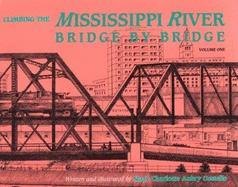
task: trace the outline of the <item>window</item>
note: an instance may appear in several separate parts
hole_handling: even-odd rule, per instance
[[[150,39],[151,44],[152,43],[156,43],[156,39]]]
[[[147,61],[148,61],[148,58],[142,58],[142,62]]]
[[[144,56],[149,54],[147,53],[149,52],[142,52],[142,56],[143,54]]]
[[[88,138],[88,133],[86,131],[84,134],[85,139],[86,138]]]
[[[220,141],[224,141],[224,139],[225,141],[224,134],[217,134],[217,140]]]
[[[29,137],[29,133],[27,132],[25,132],[24,135],[25,138],[28,138]]]
[[[106,132],[106,137],[109,138],[110,138],[110,132]]]

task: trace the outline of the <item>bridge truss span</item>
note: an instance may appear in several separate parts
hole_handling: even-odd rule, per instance
[[[99,119],[108,129],[125,150],[129,151],[129,144],[115,127],[107,118],[103,111],[89,94],[81,83],[60,56],[56,53],[10,53],[8,54],[0,54],[0,61],[10,63],[1,76],[0,79],[7,73],[11,74],[11,92],[10,100],[11,104],[9,108],[1,112],[1,123],[7,123],[7,121],[11,123],[11,142],[2,134],[3,138],[12,151],[21,151],[34,134],[35,133],[50,151],[56,151],[60,149],[69,135],[73,136],[77,143],[81,144],[86,150],[90,150],[90,146],[87,146],[86,144],[75,129],[75,126],[80,122],[87,111],[94,111]],[[56,127],[58,119],[57,113],[58,112],[57,103],[59,96],[56,92],[56,78],[67,78],[74,86],[85,101],[85,104],[79,112],[72,113],[68,118],[68,122],[63,123],[67,130],[57,143],[56,140]],[[45,108],[42,113],[48,113],[47,117],[42,116],[37,119],[47,119],[47,123],[51,125],[51,143],[47,142],[38,131],[40,124],[36,122],[31,114],[35,112],[33,107],[32,113],[29,113],[29,103],[24,105],[24,103],[28,97],[29,89],[32,85],[36,88],[38,96],[42,98],[46,95],[50,97],[47,104],[50,105],[47,112]],[[19,121],[29,126],[32,130],[31,134],[26,139],[19,147],[18,144],[18,127]],[[19,67],[29,80],[30,81],[22,91],[19,91],[18,86],[20,81],[19,74]],[[51,86],[48,94],[46,90],[40,81],[42,79],[52,79],[47,82],[47,87]],[[87,120],[86,124],[91,125],[91,120]],[[20,103],[24,97],[26,99],[21,103]],[[31,66],[37,67],[37,70],[33,68]],[[63,117],[61,121],[65,121]]]
[[[173,63],[143,64],[136,65],[128,76],[104,111],[108,116],[112,116],[112,110],[119,101],[128,111],[128,115],[131,115],[134,120],[133,123],[136,124],[136,141],[141,143],[141,121],[148,119],[147,124],[176,124],[181,122],[181,120],[185,123],[195,123],[199,124],[210,123],[236,123],[238,114],[237,108],[238,104],[237,95],[238,63],[209,62],[195,63]],[[128,100],[124,99],[132,90],[136,91],[137,100],[136,107],[132,108]]]
[[[21,152],[25,149],[35,134],[48,151],[58,152],[62,150],[69,137],[72,137],[81,148],[90,155],[90,151],[93,151],[93,147],[92,136],[93,138],[92,126],[100,124],[105,126],[126,153],[130,150],[130,143],[135,142],[142,143],[142,125],[150,125],[188,123],[194,123],[202,125],[206,123],[228,123],[233,124],[238,122],[238,63],[220,63],[216,62],[188,63],[171,63],[139,64],[134,66],[130,73],[121,84],[118,90],[105,108],[99,105],[89,93],[60,56],[56,53],[5,53],[0,55],[0,61],[8,63],[0,77],[1,80],[6,74],[10,74],[11,82],[11,89],[9,93],[0,92],[0,126],[10,126],[11,140],[0,130],[0,136],[11,152]],[[84,103],[77,112],[71,102],[72,97],[57,92],[57,87],[62,79],[67,80],[82,98]],[[116,125],[130,125],[131,136],[131,140],[127,141],[125,137],[120,131]],[[25,138],[23,142],[19,142],[19,125],[26,125],[31,131]],[[89,142],[85,142],[76,128],[87,125],[88,129]],[[50,141],[45,138],[39,131],[42,126],[46,126],[50,127]],[[128,112],[122,115],[113,113],[113,110],[118,103]],[[57,139],[56,134],[56,129],[59,125],[63,126],[65,130],[61,137]],[[20,91],[21,82],[26,82],[19,74],[23,74],[28,81]],[[133,95],[136,99],[133,107],[128,98]],[[33,87],[37,91],[33,93],[29,92]],[[43,115],[37,116],[38,112]],[[42,103],[45,108],[42,108]]]

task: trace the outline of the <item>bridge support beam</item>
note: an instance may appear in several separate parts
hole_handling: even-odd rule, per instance
[[[56,149],[56,125],[55,121],[56,111],[56,106],[55,102],[56,96],[56,84],[55,69],[56,69],[55,66],[55,59],[53,59],[52,62],[52,110],[51,114],[52,118],[52,151],[55,151]]]
[[[172,71],[171,74],[171,124],[174,125],[175,123],[175,87],[174,78],[175,80],[174,75],[174,71]]]
[[[89,108],[89,149],[92,150],[92,107],[90,103]]]
[[[12,106],[15,106],[13,107],[12,108],[12,143],[11,150],[13,151],[17,151],[18,147],[18,129],[16,119],[16,110],[17,106],[16,105],[16,101],[18,89],[18,78],[17,65],[17,61],[16,59],[12,59],[12,66],[11,64],[12,70]]]
[[[148,162],[144,161],[144,154],[141,150],[141,143],[132,143],[130,152],[128,152],[127,164],[126,169],[127,167],[127,171],[133,172],[135,171],[140,172],[138,171],[145,172],[147,170],[148,166]]]
[[[141,143],[141,122],[140,118],[141,110],[141,70],[139,67],[138,72],[138,80],[137,95],[137,122],[136,137],[136,141],[137,143]]]
[[[202,69],[204,69],[202,65],[200,68],[200,102],[201,118],[201,123],[203,126],[204,122],[204,72],[203,74],[204,70]]]
[[[233,111],[232,106],[233,108],[232,103],[232,70],[230,65],[229,64],[228,71],[228,100],[229,116],[229,123],[232,123],[232,114],[233,116],[232,112],[233,113],[232,109]]]

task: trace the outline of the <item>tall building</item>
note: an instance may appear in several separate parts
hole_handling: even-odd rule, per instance
[[[141,33],[144,31],[149,32],[143,28],[139,29],[135,29],[133,28],[125,31],[120,31],[121,36],[120,39],[120,43],[112,43],[112,41],[108,41],[107,55],[107,59],[108,63],[107,68],[108,68],[107,72],[108,86],[108,95],[114,95],[130,72],[135,64],[154,63],[163,62],[164,54],[163,44],[161,40],[157,30],[157,32],[151,32],[146,42],[144,38]],[[135,30],[138,34],[138,41],[131,41],[129,33]],[[136,83],[133,82],[130,86],[132,88],[124,91],[127,92],[127,90],[130,95],[136,92],[134,88]]]
[[[193,45],[190,38],[190,34],[188,30],[188,28],[186,28],[186,29],[183,36],[183,40],[180,44],[179,49],[179,58],[193,58]]]
[[[190,38],[190,34],[188,28],[184,31],[183,39],[179,46],[179,58],[164,58],[164,62],[167,63],[201,63],[220,62],[224,62],[225,57],[194,57],[193,44]],[[193,68],[192,69],[188,67],[188,68],[179,73],[183,76],[182,77],[184,84],[188,87],[194,88],[199,87],[200,83],[200,81],[199,76],[196,76],[196,73],[199,72],[199,69]],[[219,69],[215,68],[210,70],[209,74],[211,74],[211,78],[215,86],[227,86],[228,84],[228,80],[221,76],[214,76],[217,75],[222,74],[225,72],[221,72]],[[204,77],[204,85],[205,87],[213,85],[212,84],[209,79],[209,77],[205,76],[207,77]],[[175,78],[175,87],[181,87],[177,78]],[[170,79],[166,81],[165,86],[166,87],[170,87]],[[238,81],[236,80],[238,79],[234,78],[235,80],[233,81]],[[233,82],[235,86],[235,84],[237,83]]]
[[[164,57],[164,43],[161,42],[159,34],[158,35],[159,31],[152,31],[147,42],[146,43],[142,35],[138,35],[139,41],[131,41],[129,33],[135,31],[138,33],[150,31],[143,29],[132,29],[121,31],[120,43],[114,43],[111,41],[108,42],[107,55],[107,78],[94,81],[95,89],[95,95],[102,96],[111,96],[115,94],[131,71],[135,64],[158,63],[201,63],[220,62],[224,62],[224,57],[194,57],[194,51],[193,44],[190,38],[190,33],[187,27],[184,32],[182,41],[179,46],[179,58],[168,58]],[[199,77],[195,75],[196,73],[196,68],[191,71],[190,67],[180,72],[181,75],[184,82],[187,87],[195,88],[199,86],[200,82]],[[223,73],[217,69],[213,69],[215,70],[210,70],[212,80],[214,85],[224,86],[228,86],[228,80],[221,76],[215,76]],[[137,80],[133,79],[129,84],[125,90],[124,95],[137,95]],[[142,77],[141,85],[142,91],[142,95],[148,95],[151,93],[152,89],[147,79]],[[209,77],[204,77],[204,86],[211,86],[212,83],[210,82]],[[237,86],[238,82],[237,78],[232,78],[233,86]],[[175,87],[182,87],[176,77],[175,80]],[[168,79],[165,84],[165,87],[170,87],[170,79]],[[155,85],[158,81],[158,78],[154,78],[153,82]]]

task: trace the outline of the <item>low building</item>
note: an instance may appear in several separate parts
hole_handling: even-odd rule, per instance
[[[108,91],[107,86],[107,79],[105,78],[101,79],[98,79],[94,81],[93,80],[94,86],[94,95],[97,96],[106,96],[108,95],[107,92]]]

